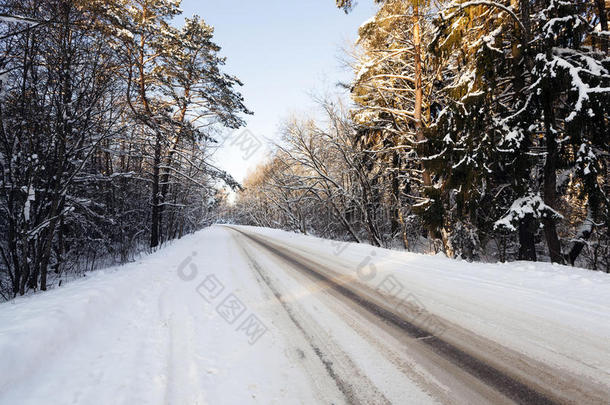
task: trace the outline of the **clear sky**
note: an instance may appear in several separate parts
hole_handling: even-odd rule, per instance
[[[215,28],[215,42],[222,47],[221,54],[227,58],[226,72],[237,76],[245,83],[241,90],[248,108],[256,114],[247,118],[249,131],[264,143],[264,138],[273,139],[282,120],[297,112],[307,112],[313,110],[310,94],[337,91],[335,84],[339,81],[348,81],[353,75],[344,68],[339,60],[342,48],[356,40],[358,27],[374,14],[373,0],[361,0],[353,12],[347,15],[335,7],[335,0],[183,0],[182,7],[185,16],[197,14]],[[260,148],[250,157],[232,142],[232,138],[227,138],[226,146],[216,154],[218,165],[228,171],[240,182],[249,170],[266,157],[265,148]]]

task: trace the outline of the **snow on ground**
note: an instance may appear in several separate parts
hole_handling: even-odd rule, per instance
[[[247,248],[248,254],[253,255],[273,285],[281,291],[286,305],[294,317],[307,333],[308,341],[325,353],[332,353],[334,374],[346,376],[345,381],[356,394],[361,404],[379,404],[388,403],[431,404],[436,402],[420,383],[432,380],[432,376],[418,368],[414,360],[404,353],[403,343],[383,330],[370,323],[366,317],[354,311],[352,307],[344,301],[333,298],[324,293],[319,284],[295,272],[277,270],[283,267],[284,263],[251,245]],[[330,380],[326,372],[322,371],[318,376]],[[306,357],[315,357],[313,352]]]
[[[85,278],[48,292],[25,297],[0,305],[0,404],[178,404],[315,403],[318,399],[303,369],[295,365],[281,329],[287,321],[274,312],[277,307],[264,305],[274,297],[264,296],[228,231],[218,228],[212,228],[187,237],[137,262],[122,267],[91,273]],[[248,324],[237,330],[250,315],[257,316],[268,330],[253,344],[260,333]],[[224,301],[224,313],[232,324],[221,317],[215,308]],[[232,320],[231,303],[241,315],[238,320]],[[332,400],[341,401],[338,391]],[[176,270],[181,263],[182,273]]]
[[[424,381],[428,377],[414,365],[405,371],[403,363],[379,360],[393,349],[388,337],[372,335],[366,331],[367,320],[333,297],[311,293],[317,287],[300,276],[287,272],[270,255],[256,249],[254,244],[239,245],[235,232],[218,226],[190,235],[134,263],[93,273],[51,291],[20,298],[0,305],[0,404],[152,404],[343,403],[346,399],[316,356],[314,345],[336,351],[349,367],[364,371],[357,383],[373,385],[391,402],[409,399],[412,403],[434,403]],[[318,261],[334,264],[347,274],[362,274],[362,282],[375,288],[390,276],[425,307],[426,311],[519,352],[598,380],[610,382],[610,275],[591,271],[542,263],[478,264],[319,239],[275,230],[242,227],[272,239]],[[288,298],[284,306],[294,306],[295,314],[289,315],[253,269],[247,251],[265,270]],[[307,326],[308,336],[295,328],[294,317]]]
[[[522,262],[487,264],[453,260],[440,255],[434,256],[376,248],[369,245],[332,241],[271,229],[243,227],[259,234],[274,238],[312,258],[326,262],[335,262],[347,274],[357,274],[359,268],[365,279],[360,281],[375,289],[391,274],[404,288],[403,295],[411,294],[430,313],[524,354],[610,385],[610,274],[548,263]]]

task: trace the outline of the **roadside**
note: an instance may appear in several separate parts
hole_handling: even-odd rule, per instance
[[[593,273],[558,266],[525,264],[483,265],[377,249],[364,245],[344,244],[272,230],[242,227],[238,231],[218,226],[190,235],[132,264],[97,272],[49,292],[20,298],[0,306],[0,404],[36,404],[51,400],[55,404],[87,403],[92,404],[176,404],[445,403],[521,403],[550,400],[549,386],[582,403],[601,403],[610,391],[610,358],[605,343],[610,339],[610,281]],[[524,392],[502,393],[502,387],[442,351],[453,346],[475,356],[478,362],[506,375],[521,376]],[[365,301],[391,312],[402,304],[409,309],[404,325]],[[355,298],[339,287],[355,291]],[[503,386],[514,389],[510,381]]]

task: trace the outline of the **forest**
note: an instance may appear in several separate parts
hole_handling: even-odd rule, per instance
[[[376,15],[362,25],[347,58],[353,71],[351,82],[337,85],[348,97],[321,97],[318,116],[297,115],[283,123],[271,156],[240,184],[214,162],[213,154],[224,132],[243,128],[250,112],[240,92],[241,80],[228,73],[220,47],[214,42],[214,29],[198,16],[187,17],[179,28],[172,21],[181,14],[180,0],[0,0],[0,297],[6,299],[61,283],[65,276],[132,260],[137,255],[219,221],[275,228],[323,237],[476,261],[543,260],[610,272],[610,152],[609,148],[610,70],[608,15],[610,3],[604,0],[379,0]],[[348,14],[357,5],[348,0],[337,0],[337,7]]]
[[[33,290],[43,290],[66,274],[82,273],[109,263],[130,261],[135,254],[209,225],[215,221],[215,207],[223,200],[216,185],[220,182],[230,187],[239,186],[229,174],[217,168],[209,158],[220,128],[238,128],[244,125],[243,116],[249,113],[238,90],[241,84],[239,79],[224,72],[224,60],[213,40],[213,28],[198,17],[188,18],[180,29],[170,25],[171,20],[180,14],[179,1],[169,0],[139,1],[109,0],[1,0],[0,5],[0,227],[0,293],[6,298]]]
[[[490,261],[537,260],[610,271],[609,198],[610,183],[609,150],[610,71],[608,17],[609,2],[602,0],[540,0],[473,1],[379,0],[378,13],[360,27],[358,40],[351,53],[353,81],[341,84],[350,92],[350,104],[332,98],[320,100],[321,118],[295,117],[285,122],[273,156],[248,177],[227,217],[244,224],[273,227],[330,238],[429,253],[442,253],[458,259]],[[347,13],[356,5],[348,0],[336,2]]]

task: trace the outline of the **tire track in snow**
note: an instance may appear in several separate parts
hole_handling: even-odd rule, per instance
[[[246,237],[265,249],[291,264],[296,268],[320,280],[329,284],[332,288],[345,297],[376,316],[401,329],[410,337],[419,338],[425,338],[420,340],[440,355],[444,357],[465,371],[494,388],[502,394],[520,404],[545,405],[554,405],[562,402],[527,385],[523,382],[465,352],[457,347],[438,337],[432,335],[420,327],[409,322],[385,308],[359,295],[343,284],[338,283],[324,274],[315,265],[310,264],[308,260],[295,254],[290,255],[263,238],[246,233],[238,229],[230,228]]]
[[[188,403],[194,405],[206,403],[203,393],[200,388],[198,378],[201,374],[196,362],[193,348],[194,344],[194,320],[190,305],[187,304],[184,294],[175,288],[168,288],[159,297],[160,314],[167,329],[167,376],[165,398],[165,403],[170,404]]]
[[[397,375],[412,381],[432,397],[445,404],[467,403],[472,404],[488,403],[501,404],[513,404],[514,402],[505,397],[492,388],[461,370],[445,359],[424,348],[424,344],[414,338],[405,338],[404,332],[369,312],[361,311],[359,307],[351,301],[347,301],[326,283],[320,289],[321,281],[300,272],[295,272],[296,280],[307,283],[312,293],[322,293],[319,298],[324,300],[329,309],[335,312],[344,323],[367,342],[375,352],[395,368]],[[459,402],[457,398],[456,392],[459,392]]]
[[[332,379],[350,404],[387,404],[391,403],[377,388],[370,380],[354,363],[345,352],[335,344],[321,331],[312,330],[312,325],[305,326],[306,322],[302,317],[299,312],[277,288],[263,269],[242,244],[238,243],[243,253],[248,259],[249,263],[259,276],[264,284],[272,293],[286,312],[293,323],[305,337],[311,348],[322,363],[328,374]]]

